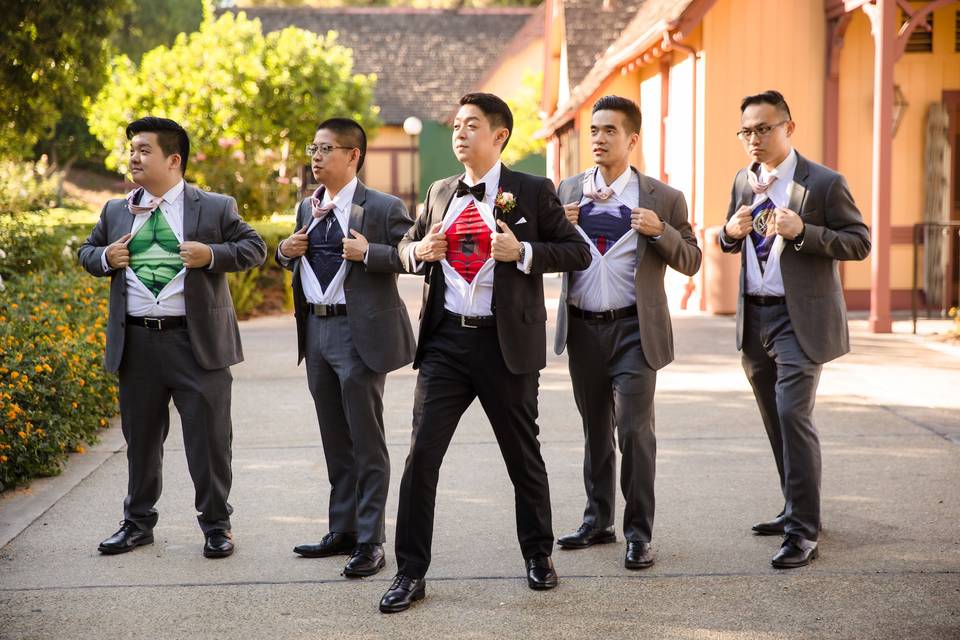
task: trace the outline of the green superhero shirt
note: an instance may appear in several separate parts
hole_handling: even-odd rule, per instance
[[[183,263],[179,253],[179,242],[159,207],[151,215],[149,219],[137,232],[129,242],[130,266],[137,277],[156,298],[160,292],[182,269]]]

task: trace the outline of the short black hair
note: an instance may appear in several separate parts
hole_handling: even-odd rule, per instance
[[[600,98],[594,105],[592,109],[592,113],[602,110],[610,110],[622,112],[626,117],[627,123],[631,128],[633,133],[639,133],[642,122],[642,116],[639,106],[633,101],[629,99],[614,95],[608,95]]]
[[[761,93],[744,97],[741,102],[740,108],[741,114],[745,111],[748,106],[759,104],[768,104],[773,106],[786,115],[789,121],[793,119],[792,118],[789,107],[786,102],[784,96],[779,92],[775,90],[768,90]]]
[[[498,96],[488,93],[475,92],[463,95],[458,102],[460,106],[471,104],[476,106],[483,112],[491,127],[496,128],[502,127],[508,129],[508,135],[501,148],[501,152],[505,149],[511,137],[514,124],[513,115],[507,103]]]
[[[336,117],[330,118],[320,123],[317,127],[316,131],[325,130],[333,132],[339,144],[359,149],[360,153],[357,168],[358,173],[364,163],[367,145],[367,139],[366,134],[362,126],[354,120],[347,118]]]
[[[166,157],[176,153],[181,156],[181,174],[185,176],[190,150],[190,144],[188,134],[181,125],[170,119],[151,116],[146,116],[128,124],[126,128],[126,136],[129,141],[138,133],[156,133],[159,146]]]

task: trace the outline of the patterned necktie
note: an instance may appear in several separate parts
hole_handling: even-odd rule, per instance
[[[759,165],[756,165],[748,169],[748,179],[753,193],[758,195],[765,194],[777,179],[778,175],[769,175],[767,181],[762,183],[759,178]]]
[[[322,207],[315,207],[312,214],[319,220],[308,233],[308,249],[307,258],[324,292],[339,270],[343,262],[343,232],[334,212],[334,205],[330,203]]]
[[[133,216],[153,213],[158,208],[163,199],[155,197],[146,204],[137,204],[142,198],[146,191],[141,187],[133,190],[127,194],[126,199],[128,209]]]
[[[447,261],[467,283],[471,283],[490,255],[491,230],[480,214],[475,202],[471,201],[446,232],[448,242]]]

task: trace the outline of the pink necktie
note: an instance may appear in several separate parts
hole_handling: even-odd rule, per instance
[[[594,190],[585,191],[583,195],[591,200],[603,202],[609,200],[614,194],[614,190],[609,187],[602,187]]]
[[[777,179],[776,175],[769,176],[768,181],[764,183],[760,182],[758,175],[754,173],[753,167],[748,168],[748,180],[752,189],[755,194],[765,194],[767,191]]]
[[[135,201],[141,199],[145,189],[141,187],[131,191],[126,197],[128,210],[134,215],[150,214],[158,208],[162,200],[159,198],[153,198],[148,204],[135,204]]]

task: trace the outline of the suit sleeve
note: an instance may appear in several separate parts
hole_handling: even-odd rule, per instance
[[[726,253],[737,253],[741,251],[743,243],[743,239],[736,240],[726,235],[725,226],[718,233],[721,250]],[[731,196],[725,221],[728,222],[733,216],[739,208],[738,189],[738,184],[740,177],[739,172],[735,178],[731,192]]]
[[[413,225],[413,221],[410,217],[405,206],[400,200],[391,198],[391,205],[385,220],[385,236],[388,240],[388,244],[370,243],[368,248],[366,268],[368,272],[406,273],[398,249],[398,245]]]
[[[281,252],[280,248],[281,241],[278,245],[274,255],[275,262],[281,267],[290,271],[293,271],[298,259],[285,257]],[[300,222],[299,222],[301,206],[303,201],[297,203],[295,210],[295,216],[294,233],[300,229]]]
[[[411,227],[406,232],[400,241],[397,248],[399,258],[404,271],[410,273],[426,273],[425,269],[418,269],[419,265],[414,253],[418,242],[426,236],[428,229],[427,224],[429,217],[432,196],[436,183],[428,188],[425,198],[423,210]]]
[[[852,197],[845,179],[838,175],[830,184],[825,201],[824,219],[826,224],[823,226],[805,223],[802,244],[792,243],[799,252],[832,258],[838,260],[861,260],[867,257],[871,247],[870,234]]]
[[[223,242],[209,245],[214,254],[213,272],[220,273],[241,271],[262,265],[266,258],[266,244],[256,231],[240,218],[235,199],[228,196],[221,219],[221,235]]]
[[[104,205],[97,223],[87,238],[78,250],[79,261],[86,271],[95,276],[100,277],[108,275],[113,272],[103,268],[103,255],[109,242],[109,238],[106,219],[107,205]]]
[[[693,276],[700,270],[702,254],[688,219],[686,201],[682,194],[677,193],[659,240],[650,244],[671,268],[687,276]]]
[[[540,240],[531,243],[533,256],[530,273],[539,274],[553,272],[566,272],[583,270],[589,266],[591,259],[590,248],[574,227],[567,219],[552,182],[545,178],[541,182],[537,197],[538,229]]]

